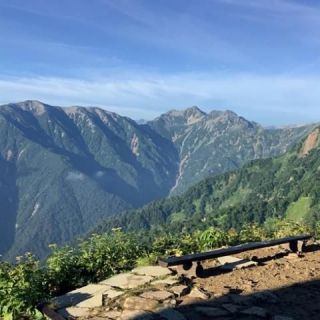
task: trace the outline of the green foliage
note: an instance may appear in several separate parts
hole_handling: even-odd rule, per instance
[[[32,318],[39,316],[36,308],[37,304],[45,301],[49,297],[48,293],[46,273],[39,267],[39,262],[31,254],[27,253],[25,256],[20,258],[17,264],[13,265],[6,263],[0,263],[0,315],[7,319],[18,319],[24,316]]]
[[[228,235],[220,229],[218,228],[210,227],[210,228],[202,232],[199,237],[200,247],[203,250],[207,250],[219,247],[224,246],[228,243]]]
[[[137,265],[146,265],[155,264],[159,258],[174,255],[178,256],[242,243],[289,236],[312,231],[318,238],[320,234],[320,223],[316,224],[312,230],[304,224],[273,218],[266,221],[263,225],[253,224],[244,225],[240,230],[232,229],[225,231],[218,227],[210,226],[204,230],[195,229],[191,232],[181,231],[163,233],[151,232],[146,233],[144,239],[138,234],[125,233],[118,229],[114,229],[111,233],[94,234],[84,240],[79,240],[74,247],[67,246],[59,248],[55,245],[50,245],[52,251],[42,268],[39,263],[31,254],[27,254],[14,264],[0,263],[0,316],[15,320],[22,316],[33,318],[38,316],[36,309],[37,305],[55,295],[61,294],[91,282],[97,282],[110,276],[133,268]]]
[[[290,220],[278,220],[275,228],[274,237],[277,238],[292,236],[300,234],[309,233],[314,233],[310,228],[310,227],[305,224],[298,222],[297,222]]]

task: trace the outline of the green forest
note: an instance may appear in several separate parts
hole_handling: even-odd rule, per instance
[[[231,228],[239,230],[244,224],[251,223],[261,224],[271,218],[289,218],[313,226],[320,218],[320,149],[318,144],[306,154],[302,154],[305,144],[304,140],[292,150],[279,157],[252,161],[237,171],[229,172],[222,175],[208,178],[193,186],[183,195],[155,201],[139,209],[126,211],[116,216],[103,221],[95,230],[101,232],[107,231],[115,227],[120,227],[129,231],[145,229],[157,233],[163,230],[170,230],[176,232],[181,230],[190,231],[197,229],[203,230],[211,226],[218,227],[225,231]]]

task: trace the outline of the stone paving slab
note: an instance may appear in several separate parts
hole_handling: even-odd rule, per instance
[[[236,257],[230,256],[226,256],[224,257],[219,257],[218,260],[221,265],[222,263],[221,269],[225,270],[229,270],[240,269],[255,266],[257,265],[257,262],[252,261],[245,259],[240,259]]]
[[[151,285],[156,285],[154,286],[161,285],[168,286],[175,285],[179,283],[179,281],[178,277],[173,276],[175,277],[170,277],[163,279],[158,279],[151,282]]]
[[[137,275],[130,273],[125,273],[117,275],[116,275],[108,279],[101,282],[101,284],[110,285],[108,286],[124,289],[133,289],[146,284],[152,281],[154,277],[148,276],[143,276]]]
[[[103,293],[104,292],[110,288],[110,286],[103,284],[90,284],[86,286],[72,291],[64,295],[52,299],[52,302],[56,307],[58,309],[64,308],[69,306],[76,305],[84,301],[92,298],[95,296],[100,295],[101,298]]]
[[[132,270],[131,272],[139,275],[143,275],[155,277],[159,277],[168,276],[172,274],[172,271],[167,268],[159,266],[144,266],[142,267],[138,267]]]

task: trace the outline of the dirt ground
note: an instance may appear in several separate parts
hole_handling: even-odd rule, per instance
[[[245,258],[256,256],[258,259],[258,266],[225,273],[219,273],[216,269],[217,261],[208,261],[205,265],[205,273],[203,278],[197,278],[193,280],[195,285],[207,291],[219,300],[220,297],[233,296],[235,301],[242,301],[250,305],[250,299],[255,301],[254,305],[264,308],[271,314],[282,314],[293,319],[320,319],[320,244],[313,243],[308,245],[305,253],[300,257],[294,254],[288,254],[280,248],[276,247],[248,252],[241,254],[235,256]]]

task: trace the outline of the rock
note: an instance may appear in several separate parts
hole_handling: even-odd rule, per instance
[[[180,286],[174,286],[169,289],[172,292],[178,297],[181,297],[186,295],[190,292],[190,288],[188,286],[182,285],[178,285]]]
[[[178,305],[181,306],[193,305],[202,301],[204,301],[201,298],[197,297],[192,297],[188,295],[186,296],[184,296],[182,302]]]
[[[191,291],[189,295],[189,297],[195,298],[199,298],[205,300],[210,298],[210,294],[201,289],[194,287]]]
[[[94,308],[101,307],[103,304],[103,296],[102,294],[98,294],[90,298],[85,300],[75,305],[75,307],[86,308]]]
[[[163,318],[169,320],[186,320],[186,319],[183,314],[173,309],[164,309],[166,310],[162,310],[160,314],[162,319]]]
[[[143,267],[139,267],[132,270],[131,272],[135,274],[142,275],[150,276],[155,277],[160,277],[172,275],[172,271],[167,268],[159,266],[145,266]]]
[[[151,299],[147,299],[140,297],[136,296],[132,296],[125,299],[123,306],[125,309],[136,310],[140,310],[151,311],[155,309],[159,306],[159,302],[156,300]]]
[[[234,304],[226,303],[228,304],[222,304],[222,307],[231,313],[237,313],[239,310],[240,309],[239,306],[238,306]]]
[[[275,303],[279,302],[279,298],[274,294],[270,292],[259,292],[254,295],[254,297],[256,300],[264,302],[265,301],[269,303]]]
[[[113,289],[109,289],[103,293],[103,305],[107,305],[111,301],[117,298],[118,298],[124,294],[124,292],[122,291],[117,290]]]
[[[219,257],[218,260],[222,265],[220,268],[223,270],[230,270],[246,268],[254,266],[258,265],[257,264],[257,262],[248,260],[249,259],[241,259],[231,256],[227,256],[223,257]]]
[[[250,297],[245,296],[237,294],[230,294],[229,296],[232,302],[239,305],[250,305],[252,301],[252,298]]]
[[[263,318],[267,317],[268,313],[266,309],[259,307],[254,306],[252,307],[251,307],[240,312],[243,314],[249,315],[256,316]]]
[[[124,310],[121,314],[121,320],[150,320],[152,319],[152,315],[146,312],[135,310]]]
[[[288,255],[283,258],[285,258],[291,260],[295,260],[300,258],[298,254],[296,253],[289,253]]]
[[[159,279],[151,282],[151,285],[160,286],[162,285],[167,286],[175,285],[175,284],[179,283],[179,279],[176,277],[170,277],[163,279]]]
[[[64,317],[64,318],[68,319],[71,317],[75,318],[82,317],[87,317],[91,314],[91,310],[88,308],[70,307],[66,308],[65,308],[58,310],[58,313]]]
[[[121,311],[114,310],[110,310],[99,314],[99,316],[105,319],[119,319],[121,315]]]
[[[148,291],[141,294],[140,296],[146,299],[151,299],[159,301],[163,301],[174,297],[174,294],[170,292],[162,290],[157,290],[159,291]]]
[[[122,274],[116,275],[108,279],[101,282],[103,284],[123,289],[133,289],[146,284],[150,282],[154,278],[150,276],[141,276],[130,273],[124,273]]]
[[[203,314],[207,317],[221,317],[226,316],[230,313],[229,312],[220,308],[212,307],[201,306],[197,306],[196,308],[195,306],[195,310]]]
[[[52,299],[52,302],[56,309],[61,309],[67,307],[76,305],[84,301],[93,298],[95,298],[91,301],[99,301],[101,296],[101,304],[102,302],[102,296],[103,292],[110,288],[108,285],[102,284],[90,284],[86,286],[72,291],[64,295]],[[99,296],[98,299],[94,297]]]

